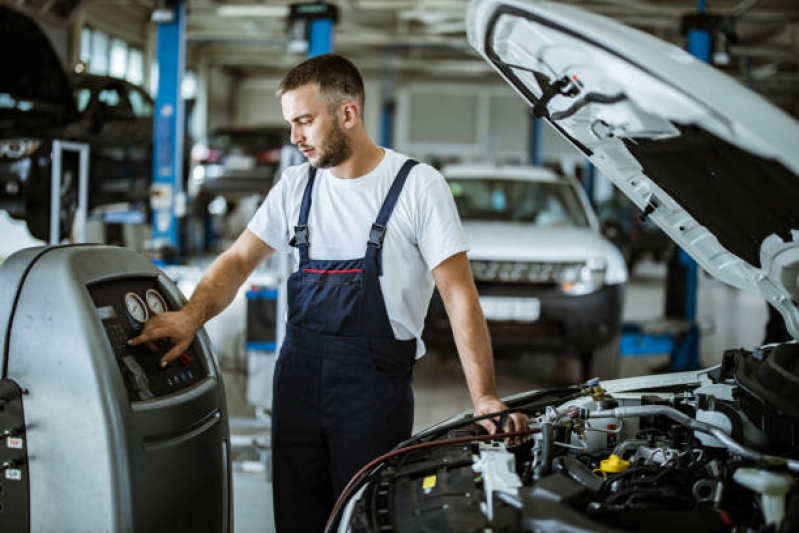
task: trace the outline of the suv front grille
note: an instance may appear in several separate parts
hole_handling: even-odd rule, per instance
[[[522,262],[473,260],[470,262],[475,282],[486,282],[515,283],[528,285],[553,286],[564,282],[575,281],[574,279],[585,266],[585,262]]]

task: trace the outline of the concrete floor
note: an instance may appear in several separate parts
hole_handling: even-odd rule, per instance
[[[757,346],[762,339],[766,318],[765,304],[760,297],[728,287],[705,275],[700,275],[699,289],[698,320],[703,331],[700,350],[702,365],[718,364],[725,349]],[[457,356],[447,353],[430,353],[416,366],[414,384],[416,407],[414,428],[417,432],[472,406]],[[501,396],[556,384],[573,383],[580,379],[577,360],[545,354],[524,354],[514,358],[496,358],[497,384]],[[272,531],[271,510],[271,484],[266,481],[265,475],[239,472],[235,475],[234,488],[236,532],[243,533]],[[660,318],[663,308],[665,277],[664,265],[644,262],[638,266],[626,292],[624,321],[638,321]],[[664,356],[624,358],[621,370],[623,377],[647,374],[653,368],[668,362],[668,357]],[[228,376],[228,394],[232,411],[243,410],[244,394],[239,378]]]

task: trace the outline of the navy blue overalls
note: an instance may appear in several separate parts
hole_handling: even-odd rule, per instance
[[[364,258],[351,260],[310,259],[308,223],[316,169],[311,167],[292,244],[299,248],[299,269],[288,278],[288,325],[274,374],[272,446],[273,450],[273,494],[276,529],[280,533],[321,531],[338,495],[358,469],[411,435],[413,416],[411,376],[416,350],[416,340],[395,340],[380,286],[382,244],[389,219],[409,173],[418,162],[409,159],[398,173],[371,229]]]

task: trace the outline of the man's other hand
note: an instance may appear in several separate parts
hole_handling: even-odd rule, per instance
[[[500,427],[500,418],[499,416],[478,421],[477,424],[484,428],[490,434],[495,434],[498,432],[511,432],[527,430],[529,427],[529,420],[528,416],[522,413],[509,413],[505,427]],[[509,409],[506,405],[496,397],[482,398],[475,403],[474,412],[475,417],[495,412],[503,411]],[[525,441],[525,436],[519,436],[510,440],[510,445],[519,445]]]

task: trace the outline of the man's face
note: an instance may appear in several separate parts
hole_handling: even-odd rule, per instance
[[[318,168],[326,168],[338,166],[350,158],[352,154],[350,142],[337,117],[330,114],[327,101],[322,96],[316,84],[308,84],[284,93],[281,97],[282,110],[284,119],[291,125],[291,142],[296,145],[308,159],[310,164]]]

